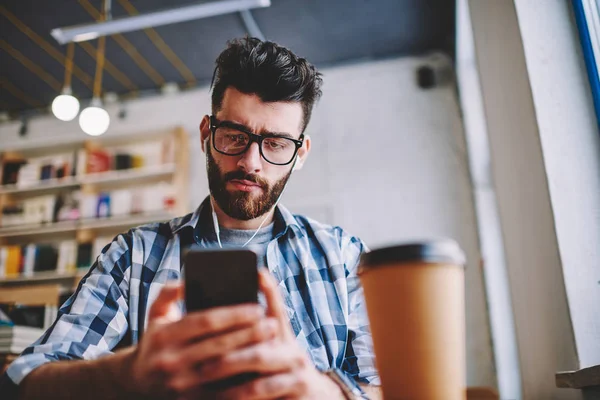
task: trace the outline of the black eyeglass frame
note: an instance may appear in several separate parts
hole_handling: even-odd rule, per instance
[[[255,142],[258,144],[261,157],[270,164],[281,166],[289,165],[295,158],[300,148],[302,147],[304,139],[304,134],[301,134],[299,139],[295,139],[272,134],[258,135],[248,130],[240,128],[239,126],[228,121],[220,121],[212,115],[210,117],[210,128],[212,135],[212,147],[220,154],[231,156],[237,156],[246,152],[251,145]],[[215,143],[216,130],[221,127],[229,127],[248,135],[249,139],[248,143],[245,148],[241,151],[233,154],[224,152],[216,148]],[[262,141],[267,138],[276,138],[289,140],[294,143],[295,147],[293,155],[289,161],[285,163],[276,163],[269,160],[263,155]]]

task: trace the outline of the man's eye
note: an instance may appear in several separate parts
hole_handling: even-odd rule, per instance
[[[231,134],[227,136],[227,138],[230,142],[237,143],[244,143],[246,140],[246,136],[242,134]]]
[[[288,144],[289,144],[287,140],[283,139],[267,139],[264,141],[268,148],[272,150],[280,150],[285,149]]]

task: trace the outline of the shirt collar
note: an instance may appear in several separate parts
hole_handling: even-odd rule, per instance
[[[177,234],[186,227],[190,227],[195,232],[197,232],[204,227],[201,226],[207,224],[212,228],[211,220],[205,221],[206,217],[201,219],[201,215],[206,215],[206,213],[203,214],[203,210],[210,207],[210,201],[208,195],[194,212],[183,217],[176,218],[170,221],[170,223],[173,234]],[[275,237],[278,238],[287,233],[288,229],[292,229],[298,237],[302,237],[305,233],[300,227],[295,217],[285,206],[278,204],[275,210],[274,219],[274,229]]]

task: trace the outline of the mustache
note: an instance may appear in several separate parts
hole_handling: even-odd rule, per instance
[[[262,178],[254,174],[247,174],[242,171],[238,170],[239,171],[232,171],[227,173],[223,176],[223,180],[226,182],[233,180],[246,180],[254,183],[259,185],[263,188],[268,187],[268,183]]]

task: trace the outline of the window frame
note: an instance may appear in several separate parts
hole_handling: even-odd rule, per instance
[[[598,60],[600,60],[600,5],[597,0],[572,0],[574,15],[579,34],[579,36],[591,90],[598,128],[600,134],[600,78],[598,66]]]

